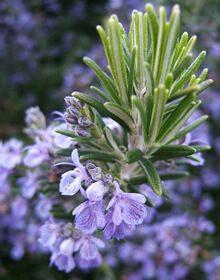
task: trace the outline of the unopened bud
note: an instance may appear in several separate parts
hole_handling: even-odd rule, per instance
[[[105,184],[109,184],[113,182],[113,178],[111,174],[107,173],[109,174],[107,174],[103,177],[103,181]]]
[[[89,131],[88,131],[85,129],[79,126],[76,126],[74,130],[74,131],[77,136],[84,137],[89,137],[90,135]]]
[[[86,117],[79,117],[78,122],[79,125],[83,127],[88,127],[93,123]]]

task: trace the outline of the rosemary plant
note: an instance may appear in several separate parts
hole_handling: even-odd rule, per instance
[[[128,191],[138,191],[137,185],[148,183],[157,195],[163,195],[162,180],[173,179],[188,175],[182,168],[178,169],[181,163],[189,160],[198,161],[196,156],[199,152],[209,149],[209,145],[188,145],[184,140],[185,136],[200,125],[207,119],[207,114],[189,123],[189,118],[201,103],[198,96],[212,83],[212,79],[206,79],[208,71],[205,67],[198,75],[197,71],[205,58],[207,52],[203,51],[195,58],[193,54],[193,48],[196,42],[196,36],[189,37],[186,31],[180,37],[180,10],[178,5],[174,6],[168,20],[165,7],[159,7],[159,16],[151,4],[147,4],[145,13],[133,10],[130,27],[127,33],[115,14],[108,19],[106,31],[101,26],[97,26],[97,30],[100,36],[108,63],[106,72],[87,56],[83,61],[93,70],[100,83],[100,87],[90,86],[93,96],[78,92],[73,92],[72,97],[84,104],[77,112],[87,123],[82,128],[80,133],[78,124],[70,122],[75,132],[61,130],[57,132],[68,136],[80,144],[79,153],[81,162],[92,161],[109,173]],[[103,117],[107,117],[114,121],[120,130],[120,134],[105,124]],[[165,167],[167,162],[172,162],[172,172]]]
[[[54,205],[51,209],[54,218],[63,222],[46,222],[42,228],[40,241],[52,251],[51,260],[60,270],[71,271],[75,266],[75,260],[82,269],[101,265],[102,258],[98,250],[104,248],[104,242],[100,239],[102,231],[106,239],[122,239],[134,231],[135,227],[143,223],[147,215],[147,206],[154,206],[149,197],[148,192],[141,190],[141,183],[150,186],[155,194],[167,196],[164,190],[162,182],[167,179],[176,179],[188,175],[183,166],[187,163],[197,165],[202,162],[201,151],[208,150],[209,146],[191,139],[190,132],[196,128],[206,120],[207,115],[190,121],[188,120],[201,103],[198,96],[213,80],[206,80],[207,68],[199,74],[195,74],[205,57],[205,52],[201,52],[197,57],[193,58],[192,52],[196,39],[195,35],[189,39],[186,31],[179,39],[180,12],[178,6],[174,6],[168,22],[166,18],[166,11],[164,7],[159,7],[159,18],[152,6],[148,4],[145,13],[133,11],[129,33],[127,33],[115,14],[108,20],[106,32],[100,25],[97,29],[102,41],[108,63],[107,71],[102,70],[91,58],[84,57],[84,61],[94,72],[100,82],[101,87],[91,86],[92,96],[77,91],[64,99],[67,107],[65,113],[59,115],[65,119],[65,129],[57,129],[63,138],[58,142],[62,149],[56,149],[56,153],[61,156],[57,161],[57,165],[72,165],[73,169],[62,173],[59,188],[60,193],[65,196],[74,196],[74,200],[70,204]],[[26,161],[29,165],[33,160],[36,164],[35,150],[30,149]],[[72,213],[75,217],[74,224],[71,223]],[[73,148],[69,140],[75,144]]]

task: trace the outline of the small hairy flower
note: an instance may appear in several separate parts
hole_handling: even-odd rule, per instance
[[[103,204],[102,200],[100,201],[91,201],[87,200],[74,209],[73,214],[74,216],[75,214],[75,224],[77,229],[79,229],[85,233],[89,234],[93,233],[96,229],[100,229],[104,228],[105,224],[105,217],[103,211]]]
[[[106,215],[106,225],[104,230],[104,234],[108,240],[114,236],[115,238],[120,239],[124,237],[126,233],[134,229],[136,224],[137,225],[142,223],[147,214],[146,208],[144,204],[146,200],[143,194],[131,193],[126,193],[121,190],[118,183],[114,181],[115,187],[115,191],[113,197],[109,203],[107,209],[108,211]]]
[[[60,183],[60,187],[59,189],[62,195],[73,195],[77,193],[80,189],[82,189],[81,183],[88,177],[85,167],[79,162],[79,158],[77,149],[74,149],[72,152],[71,156],[73,164],[77,167],[74,170],[70,171],[67,172],[62,175]]]

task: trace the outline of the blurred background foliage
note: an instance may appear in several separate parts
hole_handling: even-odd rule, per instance
[[[112,13],[117,13],[126,24],[132,9],[143,9],[146,1],[141,0],[34,0],[0,0],[0,138],[4,139],[21,134],[23,126],[24,110],[32,105],[38,105],[46,115],[50,116],[52,110],[62,110],[64,104],[63,97],[75,90],[84,90],[93,78],[93,74],[82,62],[82,56],[87,55],[102,63],[103,52],[100,48],[98,36],[94,27],[98,24],[104,24],[106,17]],[[206,155],[207,161],[205,168],[191,171],[199,177],[206,177],[206,184],[219,186],[219,176],[220,134],[220,21],[219,13],[220,0],[159,0],[150,2],[155,5],[163,4],[169,7],[176,3],[180,4],[182,13],[182,31],[188,30],[191,35],[196,34],[198,38],[197,45],[199,51],[203,49],[208,51],[206,63],[210,71],[209,77],[215,80],[211,90],[206,91],[202,110],[210,115],[209,128],[212,136],[210,139],[213,150]],[[48,258],[36,258],[31,261],[28,256],[18,263],[5,259],[4,265],[10,273],[4,279],[10,280],[17,279],[67,279],[65,274],[58,272],[54,267],[46,277],[44,273],[48,273]],[[208,190],[217,205],[209,215],[217,227],[215,244],[219,246],[220,218],[216,213],[220,213],[220,193],[219,188],[213,188]],[[94,279],[91,274],[85,274],[85,279]],[[0,270],[0,278],[5,272]],[[41,271],[37,270],[41,264]]]

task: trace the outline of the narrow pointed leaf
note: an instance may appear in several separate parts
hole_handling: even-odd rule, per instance
[[[163,85],[159,85],[158,90],[155,90],[154,98],[154,102],[152,116],[150,124],[149,135],[149,143],[153,143],[155,140],[157,136],[160,129],[163,118],[164,113],[165,109],[166,100],[167,100],[168,93]]]
[[[193,154],[196,153],[196,149],[191,146],[181,145],[164,145],[156,151],[153,155],[151,159],[154,160],[166,160],[174,158],[185,157]]]
[[[124,122],[130,129],[132,132],[134,129],[134,122],[131,116],[124,108],[117,104],[110,102],[106,102],[105,104],[104,102],[104,107],[110,112],[116,116]]]
[[[135,106],[138,111],[141,120],[141,124],[144,140],[147,141],[148,129],[148,121],[146,113],[143,102],[136,96],[132,96],[132,102],[133,106]]]
[[[137,161],[142,158],[143,154],[142,151],[141,151],[138,149],[134,149],[129,151],[125,154],[124,160],[128,163],[136,162]]]
[[[145,175],[147,179],[147,181],[152,188],[152,189],[158,196],[162,195],[162,187],[160,178],[158,173],[152,162],[150,160],[142,159],[138,161],[140,162],[139,163],[142,168]]]
[[[188,133],[195,129],[203,123],[208,119],[208,115],[204,115],[188,125],[184,128],[179,131],[174,137],[171,141],[175,141],[176,140],[182,138]]]

